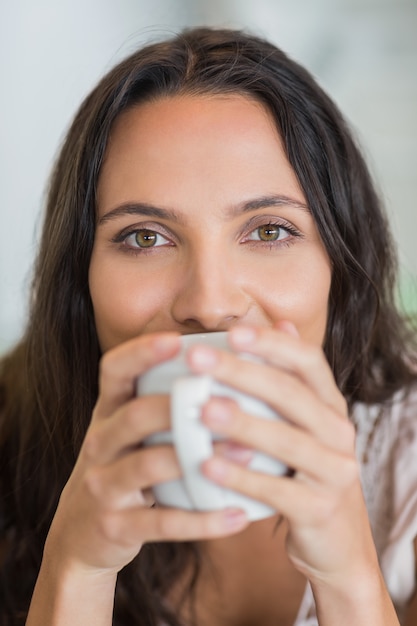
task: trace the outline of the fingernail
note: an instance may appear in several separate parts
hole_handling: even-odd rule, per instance
[[[235,529],[243,527],[247,524],[248,520],[246,513],[241,509],[226,509],[224,512],[224,518],[225,526],[230,529]]]
[[[210,400],[204,409],[204,415],[212,422],[221,423],[225,423],[229,421],[231,416],[231,407],[226,404],[226,403],[214,400]]]
[[[206,462],[205,466],[207,475],[211,478],[215,480],[220,481],[224,480],[227,474],[228,468],[227,464],[218,458],[213,457],[208,461]]]
[[[297,329],[293,322],[287,321],[288,320],[284,320],[280,322],[276,325],[278,329],[288,334],[298,338],[299,334]]]
[[[232,342],[239,347],[243,346],[247,346],[251,344],[255,341],[257,335],[255,330],[251,328],[245,327],[239,327],[239,326],[230,330],[229,334]]]
[[[233,461],[242,465],[246,465],[250,463],[254,456],[254,451],[248,448],[235,444],[231,443],[224,446],[224,456],[229,460]]]
[[[154,349],[161,354],[171,350],[178,345],[179,348],[179,335],[175,334],[162,334],[164,335],[157,336],[154,341],[153,344]]]
[[[205,370],[209,369],[213,367],[217,364],[218,359],[217,354],[214,350],[209,347],[205,346],[196,346],[190,350],[189,355],[190,361],[192,365],[196,368]]]

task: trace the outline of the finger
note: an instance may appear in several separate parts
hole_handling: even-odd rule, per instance
[[[139,491],[147,490],[156,484],[181,478],[182,472],[173,446],[169,445],[138,449],[104,466],[95,466],[88,471],[87,482],[89,490],[96,498],[104,502],[106,507],[115,508],[134,505],[138,502],[137,498]],[[247,466],[253,457],[253,451],[233,443],[223,442],[214,446],[215,454]]]
[[[335,421],[346,421],[318,397],[314,391],[298,378],[282,369],[274,368],[267,364],[250,361],[239,358],[235,354],[213,349],[206,346],[196,346],[186,354],[192,370],[197,373],[208,373],[221,382],[238,389],[263,401],[274,409],[278,414],[313,433],[324,441],[332,441],[334,437],[334,431]]]
[[[163,395],[153,396],[149,395],[134,399],[121,406],[112,417],[98,422],[87,432],[83,446],[83,453],[87,459],[94,463],[105,464],[129,450],[141,444],[144,439],[157,432],[168,430],[170,426],[169,396]]]
[[[108,541],[116,542],[122,545],[130,546],[136,544],[146,542],[187,541],[206,540],[234,534],[241,531],[248,526],[249,522],[245,513],[239,509],[229,509],[213,512],[192,512],[179,509],[167,509],[160,507],[146,509],[140,508],[109,514],[103,517],[101,524],[102,532]]]
[[[234,441],[245,447],[262,451],[278,458],[290,466],[294,467],[294,457],[299,455],[301,451],[313,445],[319,446],[322,451],[327,448],[339,453],[350,454],[354,452],[356,434],[353,424],[349,421],[340,419],[329,409],[321,405],[315,406],[315,401],[302,403],[297,399],[295,408],[291,405],[289,413],[290,421],[284,419],[268,420],[245,413],[237,403],[227,398],[214,397],[210,399],[202,409],[201,418],[210,430],[226,439]],[[294,423],[305,425],[303,429],[294,427]],[[304,411],[306,415],[300,416],[296,411]],[[314,407],[318,412],[317,416],[313,414]]]
[[[100,504],[102,508],[109,510],[120,509],[135,506],[140,503],[145,503],[141,491],[149,488],[159,483],[177,479],[182,475],[175,452],[172,446],[158,446],[158,448],[144,448],[123,457],[112,463],[105,466],[94,466],[86,473],[86,485],[89,492]]]
[[[253,460],[254,454],[254,449],[239,444],[235,441],[225,441],[223,442],[218,442],[213,445],[213,449],[214,455],[224,457],[238,464],[247,465]]]
[[[156,503],[153,491],[149,488],[150,489],[144,489],[142,492],[143,497],[145,505],[145,506],[150,507],[155,505]]]
[[[104,354],[100,363],[99,386],[99,398],[94,413],[94,419],[102,419],[113,414],[116,409],[135,395],[136,378],[153,366],[174,356],[180,350],[180,339],[177,333],[159,333],[141,336],[125,343]]]
[[[350,478],[351,473],[357,472],[357,466],[354,451],[354,431],[349,422],[340,420],[335,420],[339,427],[339,437],[335,437],[337,448],[332,439],[330,446],[312,437],[310,433],[295,427],[291,424],[282,420],[264,420],[246,414],[240,410],[236,403],[215,399],[206,404],[202,412],[202,420],[213,431],[244,446],[249,446],[279,460],[292,469],[305,474],[318,481],[328,484],[338,484],[342,477],[342,469],[345,476]],[[346,449],[347,434],[352,444]]]
[[[220,486],[237,492],[264,503],[291,520],[298,516],[303,520],[302,512],[308,513],[306,503],[311,500],[311,487],[300,481],[285,476],[275,477],[255,472],[221,459],[212,457],[203,463],[201,467],[202,473],[210,480]]]
[[[326,485],[326,489],[317,485],[312,485],[310,480],[296,474],[294,478],[284,477],[275,477],[257,472],[232,463],[224,459],[213,457],[202,464],[202,471],[206,477],[219,485],[263,502],[294,522],[305,524],[310,520],[320,517],[326,517],[331,513],[329,509],[337,500],[332,494],[339,492],[340,487],[332,488]]]
[[[233,348],[239,351],[243,351],[257,356],[274,366],[282,368],[296,375],[307,384],[321,400],[341,414],[346,415],[346,402],[335,383],[333,374],[321,347],[302,341],[294,331],[295,327],[289,323],[282,322],[275,328],[234,327],[229,333],[229,340]]]

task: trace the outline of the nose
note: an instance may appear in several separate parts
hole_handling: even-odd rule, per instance
[[[251,307],[251,299],[245,288],[242,278],[234,269],[232,263],[226,262],[222,255],[216,255],[212,250],[204,258],[201,254],[198,259],[189,260],[186,267],[172,306],[172,316],[176,322],[188,330],[196,332],[227,330],[231,326],[237,322],[245,319]]]

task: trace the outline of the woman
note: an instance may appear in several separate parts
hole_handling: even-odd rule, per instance
[[[52,177],[43,234],[34,279],[30,321],[24,339],[2,363],[1,445],[2,624],[24,624],[35,585],[27,624],[144,624],[383,625],[414,624],[417,616],[414,563],[417,510],[414,467],[410,463],[415,453],[415,338],[394,306],[395,258],[386,221],[362,159],[337,109],[306,72],[269,43],[239,32],[198,29],[140,50],[109,73],[82,105],[65,140]],[[195,347],[188,355],[191,371],[203,372],[264,399],[287,420],[261,426],[233,404],[214,399],[205,406],[202,419],[231,443],[201,467],[209,479],[255,497],[280,512],[277,516],[250,525],[241,510],[195,513],[152,506],[151,485],[178,477],[179,468],[171,447],[142,448],[146,435],[170,427],[166,397],[135,398],[135,379],[150,367],[177,354],[180,334],[228,329],[232,348],[262,356],[266,365],[238,361],[234,355]],[[273,455],[294,469],[294,475],[273,478],[247,470],[253,448]]]

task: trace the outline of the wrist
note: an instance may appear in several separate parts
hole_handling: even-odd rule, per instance
[[[94,570],[74,562],[64,561],[50,555],[46,551],[44,556],[33,595],[27,622],[27,626],[71,626],[75,623],[80,626],[110,625],[112,621],[115,587],[118,574],[112,571]]]
[[[380,570],[376,567],[363,571],[343,580],[337,578],[317,581],[311,583],[319,621],[322,626],[332,626],[336,623],[340,626],[384,626],[399,626],[399,622]]]

